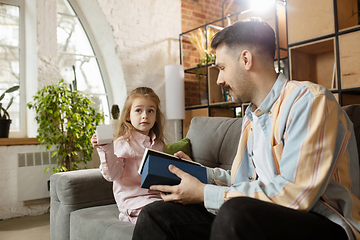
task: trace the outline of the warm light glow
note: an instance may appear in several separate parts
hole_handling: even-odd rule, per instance
[[[275,2],[274,0],[251,0],[250,3],[251,9],[256,12],[264,12],[270,9],[271,9]]]

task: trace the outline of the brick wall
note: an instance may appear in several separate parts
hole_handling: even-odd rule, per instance
[[[181,14],[182,32],[186,32],[198,27],[222,18],[223,10],[226,10],[227,5],[231,0],[226,0],[223,8],[223,0],[181,0]],[[185,105],[188,106],[201,105],[201,98],[206,92],[206,82],[204,77],[198,79],[195,74],[186,73],[185,76]],[[189,38],[183,37],[182,45],[183,51],[183,64],[185,69],[196,67],[201,59],[200,55],[194,46],[190,43]],[[237,4],[235,0],[230,7],[228,12],[223,15],[232,14],[241,11],[243,7]],[[224,27],[222,26],[227,26],[228,22],[226,20],[215,23],[214,25]],[[188,33],[187,35],[196,34],[197,30]],[[231,23],[235,22],[236,18],[231,18]],[[204,27],[201,31],[205,31]],[[211,30],[218,31],[212,28]]]

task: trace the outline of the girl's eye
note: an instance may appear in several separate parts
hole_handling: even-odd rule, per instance
[[[150,110],[147,112],[151,113],[154,113],[154,110]]]
[[[140,113],[141,113],[141,109],[136,109],[135,112]]]

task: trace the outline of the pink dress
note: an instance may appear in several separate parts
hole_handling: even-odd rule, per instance
[[[135,224],[138,216],[142,208],[149,203],[156,201],[161,200],[160,193],[146,189],[140,188],[141,176],[138,172],[139,165],[140,165],[145,148],[149,148],[164,152],[164,145],[155,142],[156,135],[154,134],[150,137],[142,134],[136,131],[133,131],[129,139],[124,140],[121,136],[112,143],[101,146],[97,149],[100,157],[100,170],[104,178],[108,181],[113,182],[113,190],[115,199],[120,212],[119,217],[120,220],[127,221]]]

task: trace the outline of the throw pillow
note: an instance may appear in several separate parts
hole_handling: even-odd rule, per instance
[[[177,152],[179,151],[183,151],[186,154],[191,157],[191,148],[190,139],[186,138],[183,139],[177,142],[165,145],[164,149],[165,153],[171,154],[172,155]]]

